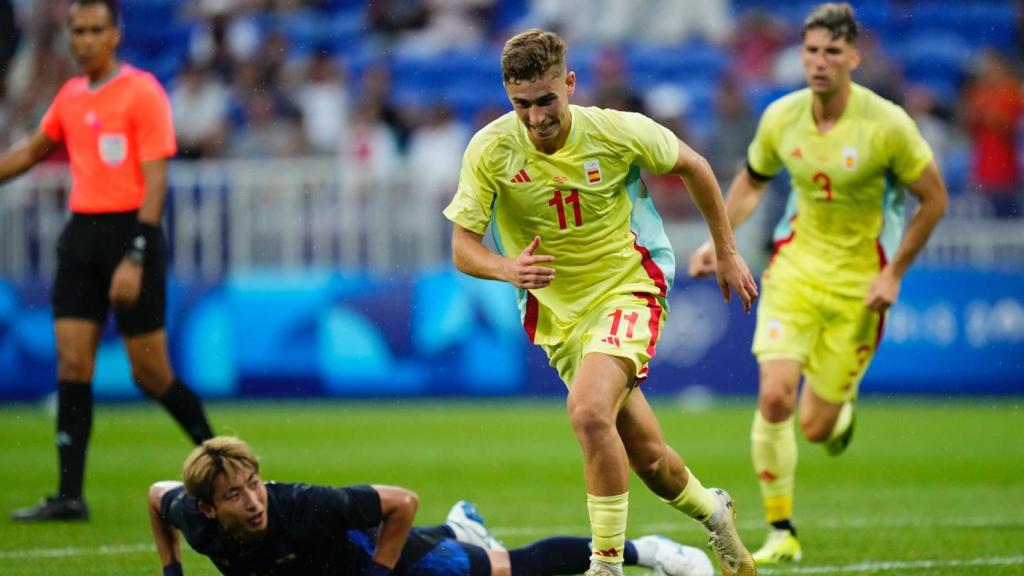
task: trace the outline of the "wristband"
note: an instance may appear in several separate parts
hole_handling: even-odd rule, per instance
[[[363,572],[363,576],[388,576],[392,574],[392,570],[389,568],[383,565],[371,560],[369,567]]]
[[[136,230],[129,247],[125,254],[125,258],[134,263],[141,266],[145,262],[147,251],[151,247],[156,245],[160,232],[158,227],[144,222],[138,222],[136,226]]]
[[[164,576],[183,576],[183,572],[181,562],[176,562],[171,564],[164,567],[163,572]]]

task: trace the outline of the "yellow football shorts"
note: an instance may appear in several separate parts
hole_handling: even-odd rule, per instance
[[[766,272],[763,277],[752,350],[759,362],[777,359],[792,359],[802,362],[804,379],[820,398],[837,404],[856,398],[858,387],[874,355],[881,337],[884,315],[866,308],[862,299],[840,296],[784,274],[770,274]]]
[[[655,354],[655,347],[662,332],[667,315],[667,305],[666,300],[654,294],[636,293],[615,295],[598,304],[582,317],[568,333],[566,339],[558,344],[542,346],[548,356],[551,366],[556,369],[567,387],[571,387],[578,369],[587,354],[596,352],[627,359],[635,365],[636,386],[648,376],[648,362]]]

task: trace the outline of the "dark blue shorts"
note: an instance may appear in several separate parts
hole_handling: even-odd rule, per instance
[[[428,551],[410,562],[405,552],[394,572],[395,576],[474,576],[478,574],[490,574],[490,563],[483,548],[465,544],[449,538],[434,540],[436,543]],[[348,535],[351,542],[364,550],[368,558],[372,556],[375,543],[368,534],[358,531],[349,531]],[[408,538],[417,540],[421,535],[415,527]]]

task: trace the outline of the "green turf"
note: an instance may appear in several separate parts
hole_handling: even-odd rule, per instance
[[[962,403],[906,400],[861,402],[856,437],[847,455],[830,460],[820,448],[801,441],[796,515],[806,558],[798,567],[762,571],[768,574],[884,574],[973,575],[1024,574],[1024,411],[1020,397]],[[513,547],[553,533],[586,534],[587,525],[578,449],[560,403],[434,401],[426,403],[404,401],[385,403],[253,403],[212,404],[209,408],[216,430],[245,437],[262,457],[265,479],[340,484],[368,482],[400,484],[420,494],[420,524],[441,522],[452,501],[465,498],[476,501],[496,534]],[[154,480],[175,478],[189,447],[183,435],[155,405],[100,406],[96,415],[86,488],[94,519],[86,525],[18,525],[0,517],[0,575],[80,574],[160,574],[145,509],[147,487]],[[748,434],[752,404],[742,401],[703,412],[687,413],[667,402],[655,405],[667,437],[705,484],[726,486],[738,500],[742,536],[753,548],[762,536],[760,500],[749,462]],[[0,514],[35,501],[56,484],[52,418],[36,406],[0,407]],[[630,509],[631,535],[657,531],[694,545],[703,545],[702,531],[634,483]],[[183,559],[187,574],[216,574],[210,563],[189,551]]]

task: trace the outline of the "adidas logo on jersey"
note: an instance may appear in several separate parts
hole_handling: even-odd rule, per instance
[[[532,181],[527,173],[524,168],[519,171],[511,180],[512,183],[524,183]]]

